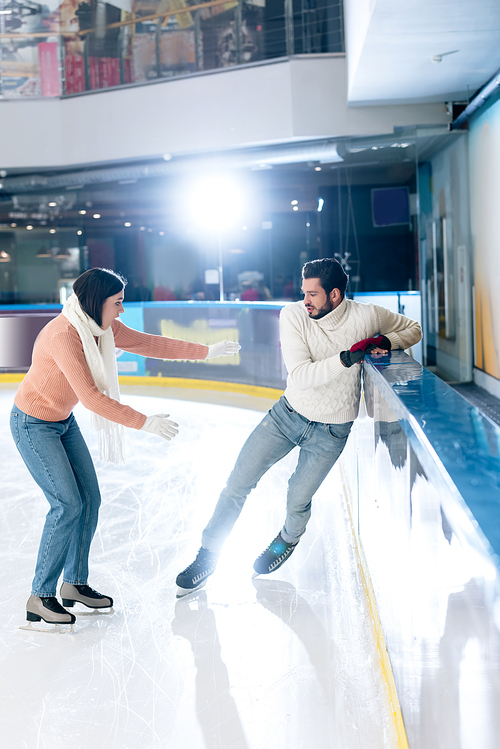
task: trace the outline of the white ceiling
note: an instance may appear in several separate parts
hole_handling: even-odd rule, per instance
[[[500,0],[344,0],[349,84],[348,100],[351,105],[406,103],[467,100],[495,74],[500,67]],[[433,62],[432,57],[443,55],[441,62]]]

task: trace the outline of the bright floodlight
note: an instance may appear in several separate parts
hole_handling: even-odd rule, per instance
[[[242,199],[239,189],[228,177],[221,176],[208,177],[196,184],[189,198],[189,207],[194,218],[202,227],[213,229],[221,229],[229,226],[239,219],[242,211]]]

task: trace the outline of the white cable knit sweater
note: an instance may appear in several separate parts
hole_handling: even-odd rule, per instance
[[[360,391],[361,366],[344,367],[340,359],[340,352],[347,350],[357,341],[383,334],[390,340],[393,349],[407,349],[421,340],[421,327],[416,321],[373,304],[362,304],[345,298],[338,307],[319,320],[310,319],[302,301],[284,306],[280,316],[280,332],[282,352],[288,372],[287,386],[285,396],[292,407],[308,420],[324,423],[344,423],[354,420],[358,415]]]

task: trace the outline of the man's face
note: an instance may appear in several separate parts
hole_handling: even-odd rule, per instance
[[[302,291],[304,294],[304,303],[310,318],[315,319],[320,319],[330,312],[340,303],[341,299],[336,303],[337,296],[341,296],[338,289],[334,289],[328,297],[321,284],[319,278],[310,278],[308,279],[303,279],[302,286]]]

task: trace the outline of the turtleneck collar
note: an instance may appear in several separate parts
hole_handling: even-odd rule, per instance
[[[347,299],[345,296],[344,298],[338,307],[333,310],[323,317],[317,320],[309,317],[309,319],[312,323],[317,325],[324,329],[334,329],[338,327],[347,312]],[[307,309],[306,311],[305,310],[307,316]]]

